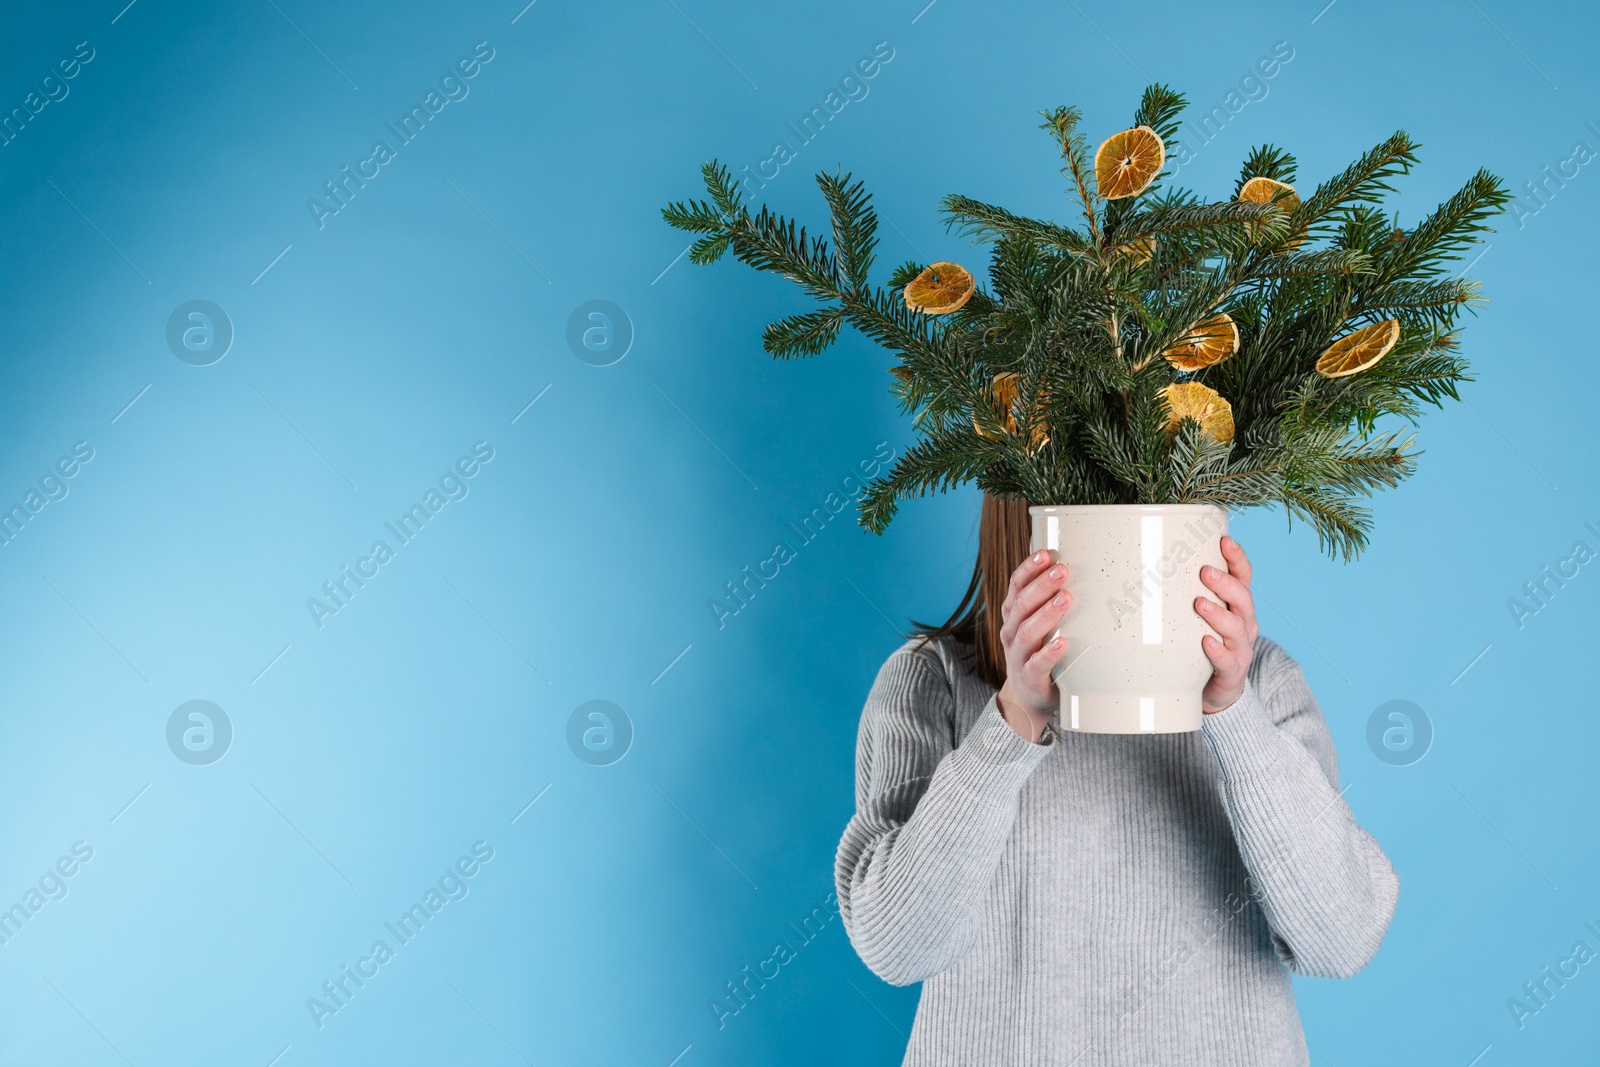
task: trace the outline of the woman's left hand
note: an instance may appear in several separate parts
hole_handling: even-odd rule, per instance
[[[1207,714],[1223,711],[1236,702],[1242,693],[1259,630],[1250,588],[1251,566],[1239,542],[1225,535],[1219,543],[1229,571],[1223,572],[1207,566],[1201,568],[1201,581],[1227,606],[1221,607],[1207,597],[1198,597],[1194,607],[1218,636],[1204,635],[1201,646],[1213,667],[1213,673],[1202,692],[1202,710]]]

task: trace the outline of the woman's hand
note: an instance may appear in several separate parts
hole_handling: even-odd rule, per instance
[[[1242,693],[1259,630],[1249,586],[1252,568],[1238,541],[1226,536],[1221,539],[1221,549],[1228,566],[1228,572],[1220,572],[1209,566],[1201,568],[1201,581],[1222,600],[1226,607],[1220,607],[1207,597],[1197,597],[1195,609],[1219,636],[1204,635],[1201,646],[1215,670],[1202,692],[1202,711],[1207,714],[1223,711],[1232,705]]]
[[[1023,562],[1013,574],[1001,610],[1000,638],[1006,659],[1006,679],[997,697],[1002,716],[1021,737],[1036,743],[1059,707],[1059,694],[1049,671],[1066,652],[1066,640],[1058,636],[1046,643],[1045,638],[1056,628],[1071,604],[1071,595],[1064,587],[1068,572],[1064,563],[1050,564],[1050,553],[1040,549]]]

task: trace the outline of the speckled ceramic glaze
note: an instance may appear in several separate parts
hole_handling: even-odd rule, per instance
[[[1212,505],[1083,505],[1030,507],[1033,550],[1047,549],[1069,568],[1067,585],[1074,599],[1057,632],[1068,638],[1067,651],[1054,673],[1061,696],[1061,728],[1090,733],[1167,733],[1199,730],[1202,721],[1201,692],[1212,671],[1200,640],[1211,631],[1193,607],[1197,596],[1215,597],[1201,583],[1198,572],[1206,563],[1226,571],[1219,540],[1227,531],[1227,511]]]

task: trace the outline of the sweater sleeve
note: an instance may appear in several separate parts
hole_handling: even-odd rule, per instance
[[[1399,879],[1376,840],[1358,825],[1340,790],[1332,738],[1299,666],[1275,644],[1263,641],[1256,651],[1264,662],[1233,706],[1204,718],[1201,731],[1218,764],[1224,805],[1249,876],[1251,892],[1268,921],[1277,951],[1294,974],[1322,977],[1350,977],[1374,956],[1396,909]]]
[[[858,736],[856,767],[856,812],[845,830],[837,852],[835,882],[845,926],[854,947],[869,969],[896,986],[921,981],[954,965],[972,949],[976,935],[975,909],[993,878],[1016,815],[1021,787],[1052,745],[1027,742],[1002,720],[993,696],[963,739],[955,737],[954,696],[936,655],[908,644],[895,652],[879,672],[865,706]]]

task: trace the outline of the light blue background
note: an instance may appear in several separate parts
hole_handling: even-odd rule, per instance
[[[1182,183],[1222,198],[1250,146],[1271,140],[1297,153],[1306,187],[1402,126],[1424,145],[1399,204],[1409,224],[1484,164],[1519,190],[1582,141],[1600,151],[1591,9],[1494,1],[1123,6],[955,1],[750,6],[721,0],[420,4],[334,9],[293,0],[220,6],[115,0],[64,10],[37,5],[8,12],[0,106],[9,111],[81,40],[96,56],[0,154],[3,233],[0,499],[9,506],[80,439],[96,455],[1,553],[0,903],[11,904],[80,839],[95,854],[0,952],[0,1063],[564,1064],[898,1063],[917,993],[883,985],[856,960],[836,920],[720,1031],[706,1003],[830,893],[833,849],[852,808],[852,745],[862,698],[907,618],[943,618],[969,577],[979,499],[971,490],[909,505],[882,539],[838,518],[721,630],[707,605],[885,441],[902,449],[910,431],[885,391],[888,356],[854,335],[812,362],[773,363],[758,348],[763,324],[807,305],[787,283],[729,263],[693,268],[657,208],[697,191],[702,159],[752,166],[880,40],[895,57],[761,195],[781,211],[824,220],[810,173],[841,164],[867,181],[883,214],[882,270],[904,258],[982,260],[938,223],[937,199],[954,190],[1048,217],[1068,210],[1037,110],[1076,103],[1093,138],[1124,127],[1143,85],[1164,79],[1209,109],[1280,40],[1294,56],[1182,171]],[[1234,520],[1259,572],[1264,628],[1303,663],[1338,741],[1349,802],[1402,872],[1402,902],[1383,952],[1355,981],[1297,985],[1315,1063],[1543,1064],[1591,1058],[1600,1027],[1600,967],[1587,967],[1519,1031],[1505,1003],[1600,922],[1600,862],[1595,854],[1597,568],[1588,566],[1519,631],[1506,601],[1600,522],[1592,426],[1594,248],[1600,169],[1592,165],[1495,234],[1476,268],[1494,302],[1465,335],[1479,381],[1421,428],[1426,453],[1414,481],[1378,500],[1373,548],[1353,567],[1322,559],[1313,535],[1265,512]],[[480,439],[496,454],[457,500],[320,631],[304,605]],[[305,1005],[478,840],[495,858],[320,1031]],[[481,40],[495,58],[323,229],[305,206]],[[1428,756],[1407,768],[1380,763],[1364,742],[1368,714],[1390,698],[1416,701],[1438,733]],[[223,306],[238,334],[224,360],[198,368],[176,359],[163,336],[172,309],[197,297]],[[595,368],[567,349],[567,317],[591,298],[625,307],[637,337],[620,363]],[[236,731],[225,759],[190,767],[166,748],[167,716],[191,698],[219,703]],[[590,767],[567,748],[567,716],[591,698],[617,702],[637,734],[620,763]]]

